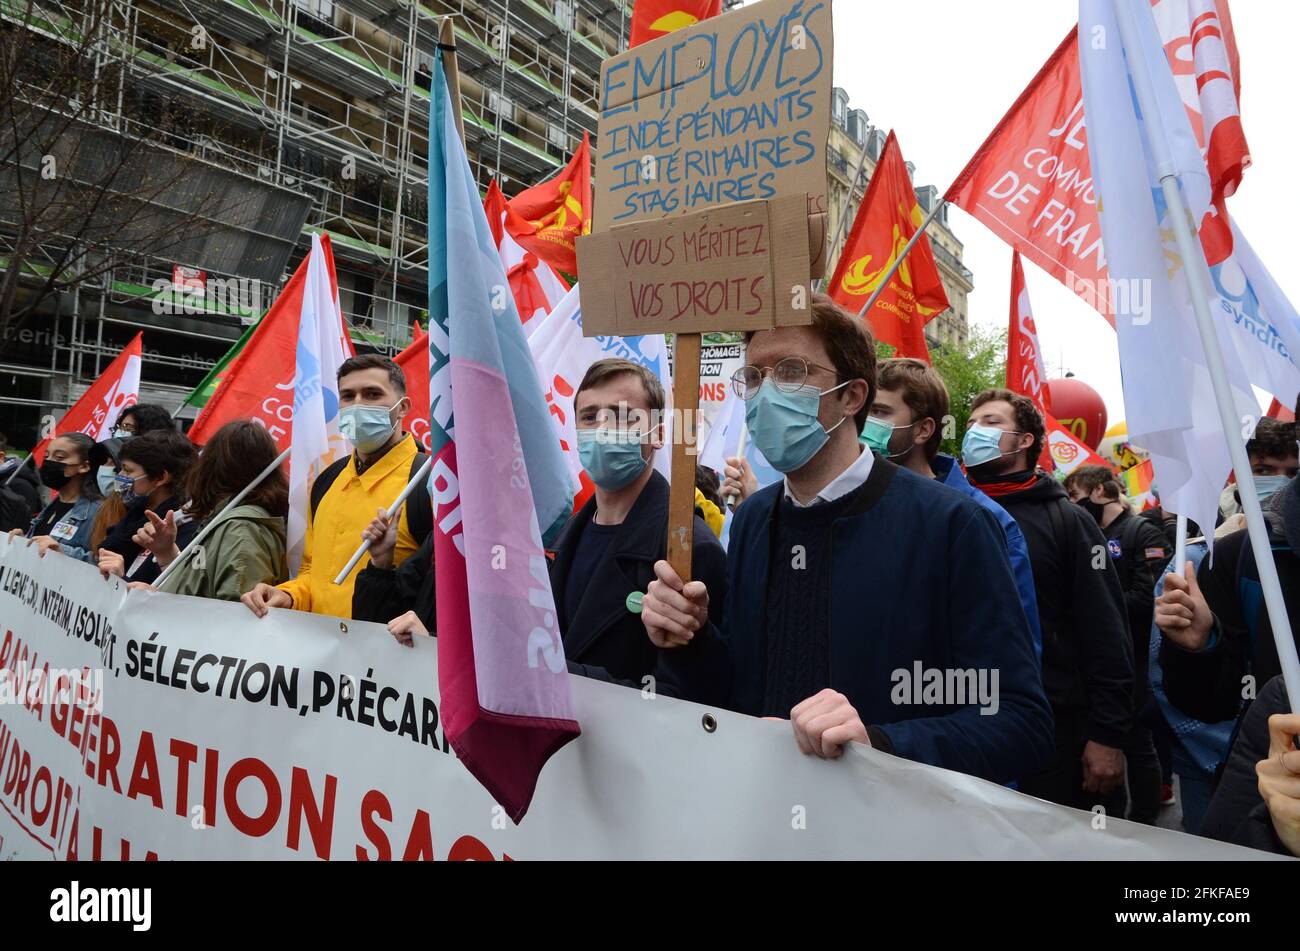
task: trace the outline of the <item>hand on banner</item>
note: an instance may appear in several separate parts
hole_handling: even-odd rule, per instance
[[[673,648],[688,645],[708,619],[709,594],[704,583],[696,580],[685,585],[666,559],[655,563],[656,580],[650,584],[642,603],[642,620],[652,643],[661,648]]]
[[[1270,746],[1269,757],[1256,764],[1259,792],[1267,807],[1276,834],[1286,848],[1294,855],[1300,856],[1300,752],[1295,749],[1295,737],[1300,734],[1300,714],[1274,714],[1269,719]]]
[[[1183,577],[1171,572],[1164,576],[1164,588],[1160,597],[1156,599],[1154,618],[1156,625],[1169,640],[1185,650],[1196,651],[1202,650],[1209,639],[1214,623],[1214,617],[1199,587],[1194,566],[1189,560],[1185,565]]]
[[[400,521],[400,511],[390,519],[385,509],[379,508],[376,516],[362,533],[362,538],[369,543],[370,563],[376,567],[386,570],[392,568],[393,554],[396,545],[398,528]]]
[[[241,596],[241,600],[259,619],[266,616],[269,608],[293,608],[293,597],[286,592],[267,583],[259,583],[250,591]]]
[[[759,489],[758,483],[747,461],[741,457],[727,457],[724,474],[725,478],[720,489],[720,494],[735,506],[739,506],[743,501]]]
[[[156,586],[145,582],[135,581],[128,583],[128,589],[133,590],[141,590],[154,591],[158,590]]]
[[[125,577],[125,563],[122,554],[100,548],[98,555],[98,566],[102,576],[106,579],[112,576]]]
[[[160,566],[167,567],[179,554],[179,549],[176,544],[177,533],[174,510],[167,512],[165,519],[159,518],[152,510],[146,510],[147,521],[135,534],[132,539],[134,543],[151,552]]]
[[[1123,782],[1125,770],[1125,759],[1122,751],[1090,740],[1085,746],[1081,759],[1083,764],[1083,780],[1082,789],[1086,792],[1103,795],[1109,793]]]
[[[826,759],[839,758],[846,743],[853,741],[871,745],[866,728],[845,695],[827,688],[795,706],[790,713],[796,743],[802,753]]]
[[[404,614],[388,622],[388,630],[398,642],[408,647],[413,647],[413,636],[429,636],[429,632],[414,611],[409,611]]]
[[[27,540],[27,545],[36,544],[38,549],[38,555],[43,558],[47,552],[61,553],[61,547],[59,542],[49,536],[39,536]],[[19,537],[23,534],[21,529],[13,529],[10,534]]]

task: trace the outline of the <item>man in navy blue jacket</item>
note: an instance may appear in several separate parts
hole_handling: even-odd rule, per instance
[[[944,381],[931,366],[916,358],[895,358],[883,362],[879,369],[878,387],[862,437],[867,446],[897,464],[928,479],[936,480],[970,497],[995,517],[1003,534],[1013,575],[1039,657],[1042,649],[1034,578],[1026,543],[1016,520],[993,500],[969,483],[953,457],[938,453],[945,421],[949,419],[950,398]]]
[[[876,388],[875,349],[865,326],[823,295],[814,297],[812,325],[755,333],[748,343],[748,364],[736,376],[753,442],[786,479],[753,495],[737,510],[730,534],[727,605],[721,630],[708,621],[709,592],[698,580],[684,585],[666,562],[659,562],[641,614],[652,643],[666,647],[695,642],[711,681],[689,694],[750,715],[790,718],[797,746],[806,754],[837,758],[846,742],[861,742],[906,758],[1001,782],[1040,768],[1052,754],[1052,718],[1044,696],[1030,631],[1012,576],[1001,531],[991,515],[966,496],[864,450],[858,439]]]

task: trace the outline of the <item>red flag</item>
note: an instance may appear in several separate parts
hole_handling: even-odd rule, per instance
[[[1084,121],[1077,28],[1072,29],[983,143],[944,195],[1095,308],[1114,326],[1109,285]],[[1160,0],[1152,6],[1174,75],[1187,77],[1178,83],[1195,132],[1206,154],[1218,210],[1207,214],[1201,224],[1201,237],[1210,265],[1223,261],[1232,250],[1223,196],[1231,194],[1250,160],[1238,113],[1239,63],[1225,0]]]
[[[1282,422],[1295,422],[1296,418],[1295,413],[1293,408],[1285,406],[1274,396],[1266,415]]]
[[[69,433],[82,432],[98,442],[109,437],[122,410],[138,402],[142,354],[142,333],[138,333],[98,378],[58,421],[51,435],[42,440],[32,452],[37,467],[43,462],[46,449],[53,438]]]
[[[1049,414],[1045,414],[1046,440],[1058,477],[1064,477],[1074,470],[1084,465],[1103,465],[1114,471],[1114,466],[1081,441]]]
[[[591,227],[592,199],[590,147],[588,134],[584,132],[582,144],[564,169],[548,181],[523,191],[507,202],[513,217],[506,219],[511,226],[518,220],[519,232],[510,232],[518,244],[558,270],[571,275],[577,275],[576,237],[590,233]]]
[[[547,315],[569,289],[569,285],[552,266],[540,260],[536,254],[523,248],[515,239],[516,234],[530,234],[532,227],[511,210],[495,179],[490,184],[484,200],[484,208],[526,333],[530,334],[542,317]]]
[[[1019,253],[1013,250],[1012,267],[1010,321],[1008,334],[1006,388],[1031,399],[1045,417],[1050,415],[1050,399],[1038,336],[1029,300]],[[1055,468],[1048,447],[1044,445],[1039,462],[1040,466],[1050,472]]]
[[[198,416],[189,433],[192,442],[201,445],[224,424],[233,420],[249,418],[265,427],[282,452],[291,443],[297,342],[308,258],[304,258],[257,327],[249,342],[231,364],[216,391]],[[321,234],[331,285],[336,296],[338,287],[329,236]],[[349,355],[353,352],[350,339],[344,338]]]
[[[633,14],[629,46],[634,47],[672,32],[692,25],[704,19],[719,15],[722,11],[722,0],[636,0]]]
[[[410,412],[404,417],[403,428],[414,436],[417,442],[425,452],[431,451],[431,436],[429,422],[429,376],[428,333],[422,332],[418,320],[414,326],[412,343],[395,357],[395,361],[402,369],[406,377],[407,395],[412,404]]]
[[[921,225],[924,219],[895,135],[891,130],[828,288],[831,297],[854,313],[861,310],[905,246]],[[867,316],[876,338],[895,347],[898,356],[916,357],[930,363],[923,331],[924,323],[950,306],[926,235],[920,238],[898,270]]]

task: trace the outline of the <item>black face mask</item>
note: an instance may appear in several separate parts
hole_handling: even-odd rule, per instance
[[[47,487],[56,491],[60,490],[70,482],[73,477],[66,474],[66,464],[48,458],[41,464],[39,471],[41,482]]]
[[[1085,498],[1080,500],[1076,503],[1086,511],[1097,523],[1100,526],[1104,513],[1104,505],[1096,502],[1089,498]]]

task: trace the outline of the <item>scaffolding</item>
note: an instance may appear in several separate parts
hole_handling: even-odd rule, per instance
[[[597,136],[600,62],[625,48],[633,0],[115,0],[91,68],[122,73],[118,101],[98,117],[105,128],[166,128],[165,146],[311,201],[289,270],[308,252],[312,232],[328,232],[334,248],[342,308],[357,345],[391,354],[405,346],[426,307],[427,161],[430,83],[441,18],[451,15],[455,27],[467,152],[481,188],[495,178],[508,196],[551,176],[563,166],[586,134]],[[74,397],[121,345],[114,326],[146,325],[145,383],[179,394],[199,379],[256,315],[214,303],[200,312],[150,320],[172,266],[198,262],[139,260],[55,302],[56,339],[49,356],[50,405]],[[0,0],[6,24],[77,23],[83,12],[77,0],[38,0],[39,17],[22,16],[31,0]],[[28,372],[30,366],[0,366],[0,372]],[[239,279],[248,275],[208,273],[210,278]],[[263,310],[279,287],[262,294]],[[0,267],[6,254],[0,235]]]

